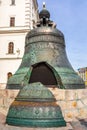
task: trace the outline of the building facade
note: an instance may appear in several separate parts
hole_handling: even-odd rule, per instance
[[[34,25],[38,19],[38,5],[37,0],[0,0],[0,88],[5,87],[5,85],[9,77],[13,75],[18,68],[21,62],[24,52],[25,41],[25,37],[28,31],[32,29],[33,29]]]
[[[78,69],[78,73],[80,76],[84,81],[86,86],[87,86],[87,67],[83,67],[85,68],[80,68]]]

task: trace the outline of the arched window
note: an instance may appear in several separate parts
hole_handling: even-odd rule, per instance
[[[9,54],[13,54],[14,52],[14,43],[12,42],[11,41],[8,45],[8,52]]]
[[[8,78],[12,77],[12,73],[10,72],[7,73],[7,78],[10,79]]]

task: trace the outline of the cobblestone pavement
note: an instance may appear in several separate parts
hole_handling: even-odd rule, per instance
[[[4,115],[1,113],[0,114],[0,130],[87,130],[87,118],[85,119],[74,119],[73,121],[69,122],[67,122],[67,126],[66,127],[54,128],[32,128],[20,127],[10,126],[6,124],[5,123],[5,119],[6,119]]]

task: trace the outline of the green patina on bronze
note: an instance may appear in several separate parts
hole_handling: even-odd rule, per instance
[[[84,82],[83,81],[77,74],[73,69],[71,65],[68,60],[65,49],[65,42],[63,33],[57,29],[53,21],[50,20],[50,13],[46,10],[45,6],[42,11],[40,13],[40,19],[37,23],[37,27],[33,29],[26,35],[25,44],[25,50],[23,58],[21,64],[15,74],[8,80],[7,85],[7,89],[20,89],[20,91],[15,100],[11,105],[9,109],[8,114],[6,119],[6,123],[10,125],[26,126],[31,127],[55,127],[66,126],[66,123],[63,117],[60,106],[58,105],[57,104],[53,94],[50,92],[49,88],[52,87],[52,88],[56,87],[62,89],[78,89],[85,88]]]
[[[51,21],[49,21],[44,27],[41,22],[36,26],[41,26],[32,30],[27,34],[25,42],[25,50],[21,65],[20,66],[16,73],[8,80],[7,84],[7,88],[12,89],[21,89],[21,87],[27,85],[30,78],[32,71],[32,67],[34,64],[38,64],[42,62],[43,62],[49,65],[52,69],[56,78],[58,85],[59,88],[72,89],[78,89],[85,88],[84,82],[83,81],[77,74],[73,69],[68,60],[67,57],[65,49],[65,42],[63,33],[57,29],[53,27],[51,26],[53,26]],[[59,83],[60,82],[62,83]]]
[[[29,85],[24,87],[25,88],[21,89],[18,95],[15,100],[11,105],[7,116],[6,121],[9,125],[16,125],[20,126],[35,127],[56,127],[65,126],[66,124],[66,123],[62,115],[61,108],[56,104],[56,100],[53,95],[49,90],[49,89],[40,83],[33,83]]]
[[[46,88],[48,87],[44,87],[41,83],[36,82],[38,83],[33,83],[26,86],[21,90],[23,91],[20,91],[16,99],[17,100],[27,100],[27,98],[29,102],[29,100],[32,101],[38,101],[39,100],[40,101],[41,99],[41,102],[47,100],[45,101],[50,101],[51,99],[51,102],[54,98],[54,97],[51,92]]]

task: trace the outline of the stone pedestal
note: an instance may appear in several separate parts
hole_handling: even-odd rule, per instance
[[[57,103],[60,107],[62,111],[62,113],[66,122],[73,121],[75,120],[75,118],[83,119],[87,118],[87,89],[67,90],[63,90],[55,88],[49,88],[51,92],[52,92],[55,97],[57,101]],[[6,117],[10,106],[12,102],[13,102],[19,91],[20,90],[12,90],[4,89],[0,89],[0,116],[1,114],[0,119],[0,124],[1,122],[0,126],[2,126],[5,122]],[[12,130],[16,128],[17,127],[5,125],[4,127],[6,127],[10,129],[13,128]],[[53,128],[55,129],[51,128],[47,128],[47,130],[49,129],[50,130],[57,130],[60,128]],[[28,130],[26,129],[33,130],[36,128],[25,128],[27,129],[22,128],[23,130]],[[16,129],[18,130],[22,129],[19,127]],[[37,130],[44,130],[43,128],[39,129]],[[4,129],[7,130],[9,129]],[[46,130],[46,128],[44,129]]]

